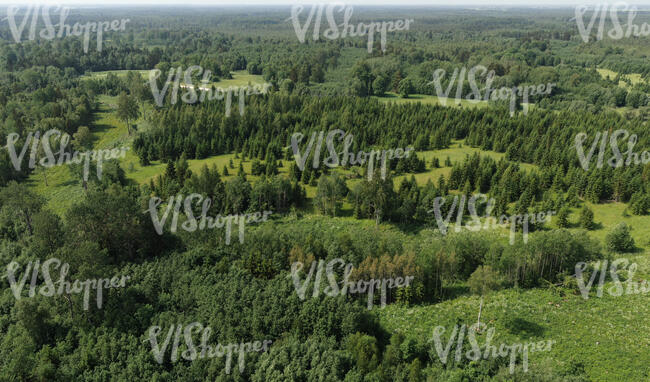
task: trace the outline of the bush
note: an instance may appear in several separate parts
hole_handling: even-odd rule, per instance
[[[543,279],[553,283],[564,280],[564,275],[573,271],[576,263],[582,261],[589,261],[601,258],[600,249],[597,242],[591,239],[585,231],[571,232],[565,229],[558,229],[539,233],[531,237],[529,242],[523,246],[506,246],[501,254],[489,258],[487,263],[497,270],[504,278],[508,285],[517,285],[523,287],[535,287],[541,285]]]
[[[498,289],[501,284],[501,276],[488,265],[484,266],[479,266],[472,274],[468,280],[468,284],[472,293],[482,295],[490,291]]]
[[[605,239],[607,249],[611,251],[618,252],[628,252],[633,251],[635,247],[635,243],[633,239],[630,234],[630,229],[626,223],[620,223],[610,231],[607,235]]]
[[[629,203],[632,213],[636,215],[646,215],[650,206],[650,198],[642,192],[638,192],[632,196]]]

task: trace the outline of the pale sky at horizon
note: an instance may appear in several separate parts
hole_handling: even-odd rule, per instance
[[[80,7],[107,6],[174,6],[265,6],[302,4],[329,3],[329,1],[305,0],[294,1],[284,0],[188,0],[184,1],[176,0],[62,0],[58,1],[42,0],[0,0],[0,5],[16,5],[39,4],[62,5],[72,5]],[[607,3],[611,5],[618,1],[586,0],[546,0],[535,2],[528,0],[491,0],[487,1],[475,0],[459,0],[455,1],[443,0],[352,0],[342,2],[348,5],[367,6],[399,6],[464,7],[469,6],[487,8],[510,6],[511,7],[528,7],[532,8],[549,7],[563,8],[574,7],[578,5],[592,5]],[[645,6],[650,6],[650,0],[642,1],[632,1],[625,1],[630,5]]]

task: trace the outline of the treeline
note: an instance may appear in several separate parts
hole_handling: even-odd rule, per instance
[[[166,33],[165,45],[150,47],[152,40],[145,40],[145,44],[134,42],[133,31],[124,32],[114,32],[105,36],[101,51],[97,51],[92,38],[88,52],[83,52],[83,37],[56,38],[52,40],[26,40],[18,44],[6,43],[0,45],[0,67],[3,71],[16,72],[39,66],[52,66],[64,70],[72,70],[74,74],[81,75],[87,72],[114,70],[150,70],[159,67],[164,73],[165,78],[170,67],[187,67],[197,65],[212,72],[212,80],[217,81],[221,78],[231,78],[231,71],[247,70],[249,74],[263,75],[265,80],[277,85],[284,79],[290,79],[295,83],[323,82],[326,71],[337,67],[341,48],[333,42],[316,46],[302,45],[296,40],[284,38],[253,39],[212,31],[200,31],[184,28]]]
[[[485,56],[479,55],[463,62],[457,59],[427,55],[409,65],[389,59],[360,61],[353,69],[354,80],[349,86],[351,93],[361,97],[373,95],[383,96],[386,91],[392,91],[406,97],[411,94],[426,94],[436,96],[442,96],[439,92],[448,93],[447,97],[455,98],[459,87],[461,99],[466,100],[470,97],[488,101],[492,106],[504,102],[488,100],[486,94],[487,72],[477,71],[475,75],[475,90],[469,80],[468,72],[478,64],[490,71],[494,71],[495,75],[490,87],[493,92],[504,88],[544,85],[546,90],[551,84],[547,95],[529,95],[527,102],[535,104],[546,109],[599,112],[608,108],[627,107],[643,110],[647,118],[647,107],[650,102],[647,83],[642,81],[634,83],[623,76],[618,74],[603,78],[593,67],[573,66],[566,65],[557,57],[540,62],[523,63],[519,61],[500,61],[490,55]],[[434,80],[434,73],[441,69],[445,71],[438,79],[440,90]],[[520,94],[515,101],[520,110],[523,100]],[[627,87],[619,87],[619,81],[627,82]],[[451,104],[455,101],[451,99],[446,102]]]

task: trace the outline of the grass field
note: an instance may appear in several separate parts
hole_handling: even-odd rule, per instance
[[[616,72],[608,69],[598,68],[597,71],[603,78],[613,80],[619,74]],[[621,77],[626,78],[630,81],[632,85],[636,85],[638,83],[642,83],[643,79],[641,78],[641,74],[635,73],[624,75]],[[620,80],[618,86],[626,88],[631,87],[624,80]]]
[[[445,106],[464,107],[488,107],[488,102],[486,101],[471,102],[462,98],[460,101],[451,98],[439,97],[430,95],[420,94],[413,94],[406,98],[401,98],[397,93],[388,92],[384,97],[373,97],[384,103],[392,102],[399,104],[418,102],[429,105],[441,105],[446,102]]]
[[[463,99],[458,100],[454,98],[439,97],[431,95],[421,94],[412,94],[407,98],[403,98],[397,94],[392,92],[387,92],[383,97],[372,96],[383,103],[394,103],[398,104],[413,103],[417,102],[428,105],[439,105],[449,107],[458,107],[481,108],[489,107],[489,102],[485,101],[480,101],[476,102]],[[531,103],[522,103],[523,107],[528,107],[530,111],[536,106]]]
[[[650,340],[646,333],[650,332],[648,294],[633,294],[614,297],[605,292],[599,299],[593,292],[588,300],[584,300],[578,293],[552,289],[537,289],[527,290],[509,289],[490,293],[485,296],[480,320],[496,330],[492,344],[528,343],[543,340],[556,340],[549,352],[529,353],[529,374],[536,375],[536,369],[542,362],[550,363],[554,370],[569,370],[574,360],[580,360],[589,379],[593,381],[650,381],[650,365],[648,357],[650,353]],[[476,322],[480,297],[467,294],[451,300],[432,305],[411,307],[395,304],[375,310],[381,323],[390,331],[402,332],[407,338],[430,339],[434,328],[439,325],[446,327],[448,333],[456,323],[463,323],[469,326]],[[632,257],[629,261],[638,263],[638,270],[633,281],[647,280],[650,276],[650,257],[646,254]],[[485,344],[485,334],[476,336],[479,345]],[[630,330],[637,335],[626,335]],[[434,349],[431,357],[437,357]],[[606,283],[605,290],[612,284]]]
[[[112,71],[89,72],[82,76],[81,79],[98,79],[107,77],[111,73],[119,77],[125,77],[130,70],[110,70]],[[139,73],[143,78],[147,78],[150,71],[148,70],[133,70]]]
[[[261,75],[253,75],[244,70],[231,72],[232,79],[224,79],[211,83],[216,86],[226,88],[230,86],[236,87],[248,85],[261,85],[266,82]],[[112,73],[119,77],[125,77],[130,70],[114,70],[112,71],[88,72],[81,78],[90,79],[97,79],[106,77],[110,73]],[[144,78],[148,78],[150,70],[134,70],[137,72]]]

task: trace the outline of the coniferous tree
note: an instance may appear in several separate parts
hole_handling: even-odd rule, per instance
[[[239,164],[238,177],[242,177],[245,178],[246,176],[246,174],[243,167],[243,163],[241,161]]]
[[[579,221],[581,227],[589,230],[593,228],[594,224],[594,214],[592,210],[585,205],[581,210]]]
[[[568,218],[569,216],[569,211],[568,207],[564,206],[559,211],[556,218],[558,228],[568,228],[569,226]]]

